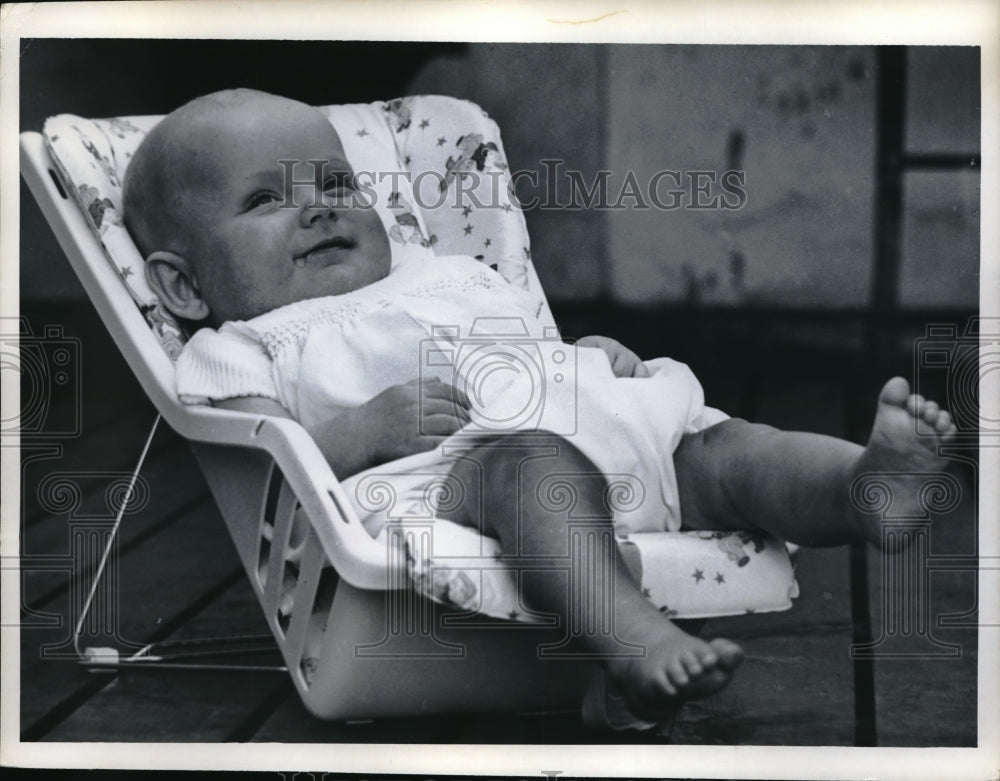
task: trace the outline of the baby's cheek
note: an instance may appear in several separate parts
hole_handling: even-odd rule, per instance
[[[377,275],[374,279],[381,279],[388,274],[391,264],[391,248],[388,236],[379,218],[375,216],[375,225],[372,229],[374,235],[371,242],[372,250],[369,259],[370,265]]]
[[[381,258],[388,260],[391,254],[390,242],[386,231],[380,220],[376,217],[376,225],[372,228],[375,239],[374,244],[378,247]]]

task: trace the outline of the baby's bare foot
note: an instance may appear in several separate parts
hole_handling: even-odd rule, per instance
[[[956,429],[948,412],[940,409],[936,402],[925,400],[920,394],[911,394],[908,382],[903,377],[894,377],[881,389],[872,435],[856,466],[855,503],[856,514],[863,527],[866,538],[876,545],[881,542],[881,515],[871,512],[865,496],[866,481],[876,481],[888,489],[892,514],[920,513],[918,496],[929,475],[943,471],[947,460],[938,454],[938,447],[955,437]]]
[[[742,649],[731,641],[719,637],[707,642],[684,632],[670,622],[665,622],[639,628],[638,632],[630,633],[629,640],[645,647],[645,657],[616,659],[607,664],[608,673],[620,689],[630,709],[636,716],[654,721],[674,707],[678,700],[695,699],[705,697],[725,687],[744,658]]]

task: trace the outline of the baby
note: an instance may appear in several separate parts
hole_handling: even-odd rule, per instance
[[[609,527],[709,530],[761,529],[800,545],[825,546],[882,539],[879,519],[852,506],[851,485],[864,473],[885,473],[899,510],[917,506],[918,475],[943,467],[936,448],[956,431],[947,412],[911,392],[904,378],[892,378],[880,392],[872,435],[866,447],[824,436],[783,431],[734,419],[703,405],[700,386],[686,368],[667,359],[645,362],[613,340],[592,336],[578,342],[574,384],[555,387],[530,430],[492,431],[488,422],[506,419],[508,401],[522,393],[516,379],[493,382],[482,394],[465,394],[454,386],[467,379],[451,361],[427,361],[422,345],[453,359],[474,318],[516,318],[542,344],[543,330],[529,296],[477,261],[458,257],[390,266],[390,244],[378,214],[360,203],[340,140],[325,116],[302,103],[240,89],[202,97],[176,110],[151,131],[128,168],[124,189],[124,219],[146,261],[146,276],[167,310],[201,326],[178,361],[178,390],[184,400],[298,419],[313,436],[339,478],[382,473],[399,482],[400,493],[424,496],[429,472],[457,480],[469,501],[437,509],[439,517],[498,539],[503,553],[561,562],[567,550],[567,510],[552,501],[553,475],[573,487],[573,517]],[[617,553],[611,567],[596,567],[582,580],[539,567],[523,574],[522,584],[531,608],[558,614],[582,650],[598,659],[637,716],[655,719],[680,698],[703,697],[725,686],[742,659],[742,649],[727,639],[702,640],[684,633],[643,597]],[[569,615],[585,590],[613,595],[614,634],[587,632],[591,617]],[[629,475],[646,498],[640,509],[609,507],[607,475]],[[295,182],[306,180],[322,160],[325,180],[286,192],[288,160],[296,160]],[[458,325],[443,337],[434,324]],[[640,655],[621,652],[624,647],[645,649]]]

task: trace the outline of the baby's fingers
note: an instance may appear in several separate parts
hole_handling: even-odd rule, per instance
[[[612,365],[613,372],[616,377],[625,378],[640,378],[649,376],[649,372],[636,354],[623,348],[621,352],[616,355]]]
[[[615,377],[627,377],[631,376],[632,367],[629,358],[629,354],[623,350],[615,351],[614,356],[610,360],[613,373]]]
[[[434,398],[445,399],[453,401],[458,405],[467,409],[471,408],[471,403],[466,393],[460,389],[437,378],[433,378],[425,382],[423,388],[425,395],[429,398]]]
[[[438,414],[426,415],[422,418],[421,423],[420,431],[423,436],[440,437],[444,438],[453,434],[460,430],[468,421],[461,418],[452,413],[440,413]]]
[[[463,425],[471,420],[469,409],[456,401],[449,397],[434,397],[432,396],[423,398],[421,408],[421,416],[425,419],[430,416],[443,415],[454,417],[460,420]]]

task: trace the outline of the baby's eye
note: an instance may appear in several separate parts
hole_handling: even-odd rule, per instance
[[[356,187],[354,174],[347,171],[335,173],[328,178],[324,184],[324,191],[337,190],[342,189],[353,190],[357,189]]]
[[[281,196],[275,192],[271,191],[259,191],[250,196],[246,201],[245,208],[248,211],[272,203],[281,201]]]

